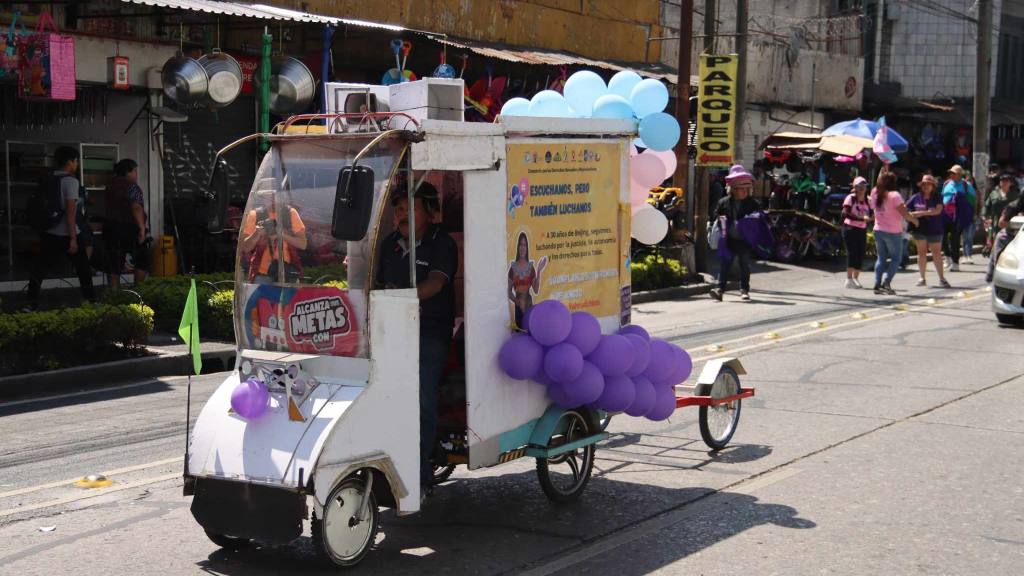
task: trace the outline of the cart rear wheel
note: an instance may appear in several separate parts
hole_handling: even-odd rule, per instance
[[[598,423],[598,429],[601,431],[605,431],[610,423],[611,417],[612,419],[612,414],[607,412],[602,412],[603,417],[599,418]]]
[[[235,551],[248,547],[252,543],[249,539],[219,534],[207,530],[205,532],[208,538],[216,545],[226,550]]]
[[[593,443],[583,447],[560,454],[551,458],[537,458],[537,473],[540,484],[544,492],[550,500],[560,503],[575,501],[582,493],[590,479],[593,467],[596,447]],[[591,414],[581,409],[565,411],[556,425],[554,433],[548,442],[548,448],[554,448],[595,434],[598,426]]]
[[[742,400],[738,399],[733,401],[715,406],[699,406],[699,421],[701,436],[706,445],[713,450],[721,450],[729,443],[737,427],[740,415]],[[714,398],[723,398],[740,393],[739,377],[733,369],[724,366],[712,384],[701,385],[696,392],[698,396],[710,396]]]
[[[319,556],[332,564],[343,567],[356,565],[365,557],[374,544],[379,525],[379,512],[374,494],[370,493],[365,518],[361,518],[360,508],[365,494],[365,479],[354,475],[345,479],[331,492],[323,511],[323,518],[312,517],[312,540]]]

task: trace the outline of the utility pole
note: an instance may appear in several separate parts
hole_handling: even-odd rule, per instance
[[[689,196],[694,200],[692,209],[695,235],[695,262],[697,270],[702,272],[708,270],[707,262],[708,248],[703,232],[706,228],[710,216],[709,195],[710,182],[708,168],[699,165],[695,170],[694,193]],[[717,11],[717,0],[704,0],[703,45],[703,54],[714,54],[717,25],[716,17]]]
[[[746,91],[748,18],[748,0],[737,0],[736,19],[736,51],[738,55],[735,122],[734,163],[743,163],[743,148],[745,121]]]
[[[691,66],[691,52],[693,17],[693,0],[681,0],[678,57],[678,77],[676,89],[676,103],[675,112],[682,134],[681,143],[676,149],[677,163],[676,170],[673,176],[673,183],[685,191],[690,189],[688,179],[689,171],[688,129],[690,121],[690,110],[689,101]]]
[[[988,187],[988,180],[990,124],[990,95],[993,16],[992,0],[978,0],[976,80],[974,104],[973,149],[972,173],[974,174],[977,187],[977,197],[979,201],[984,198]]]

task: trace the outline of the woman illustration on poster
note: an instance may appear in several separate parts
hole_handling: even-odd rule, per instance
[[[541,276],[548,262],[547,256],[542,257],[536,265],[529,259],[529,241],[525,232],[520,232],[517,242],[516,259],[510,263],[508,275],[508,290],[509,298],[514,306],[514,315],[515,325],[520,328],[524,328],[523,321],[526,313],[533,305],[533,295],[539,295],[541,282]]]

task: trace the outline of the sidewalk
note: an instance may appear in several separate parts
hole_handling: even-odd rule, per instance
[[[0,378],[0,399],[22,398],[60,391],[80,390],[102,387],[114,384],[151,378],[187,375],[192,368],[192,361],[186,345],[169,335],[153,334],[147,349],[151,355],[143,357],[42,372],[18,375]],[[200,344],[204,373],[216,372],[233,369],[236,352],[234,342],[204,341]]]

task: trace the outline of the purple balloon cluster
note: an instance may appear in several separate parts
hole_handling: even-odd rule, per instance
[[[524,322],[528,332],[516,334],[502,346],[499,355],[499,363],[503,371],[514,379],[525,380],[532,379],[545,385],[549,396],[556,405],[567,408],[585,405],[609,412],[621,412],[658,421],[668,418],[676,407],[674,386],[683,382],[689,377],[692,367],[691,357],[680,347],[649,335],[642,327],[634,325],[623,326],[616,334],[603,335],[597,318],[586,312],[571,313],[565,305],[555,300],[546,300],[529,309]]]

